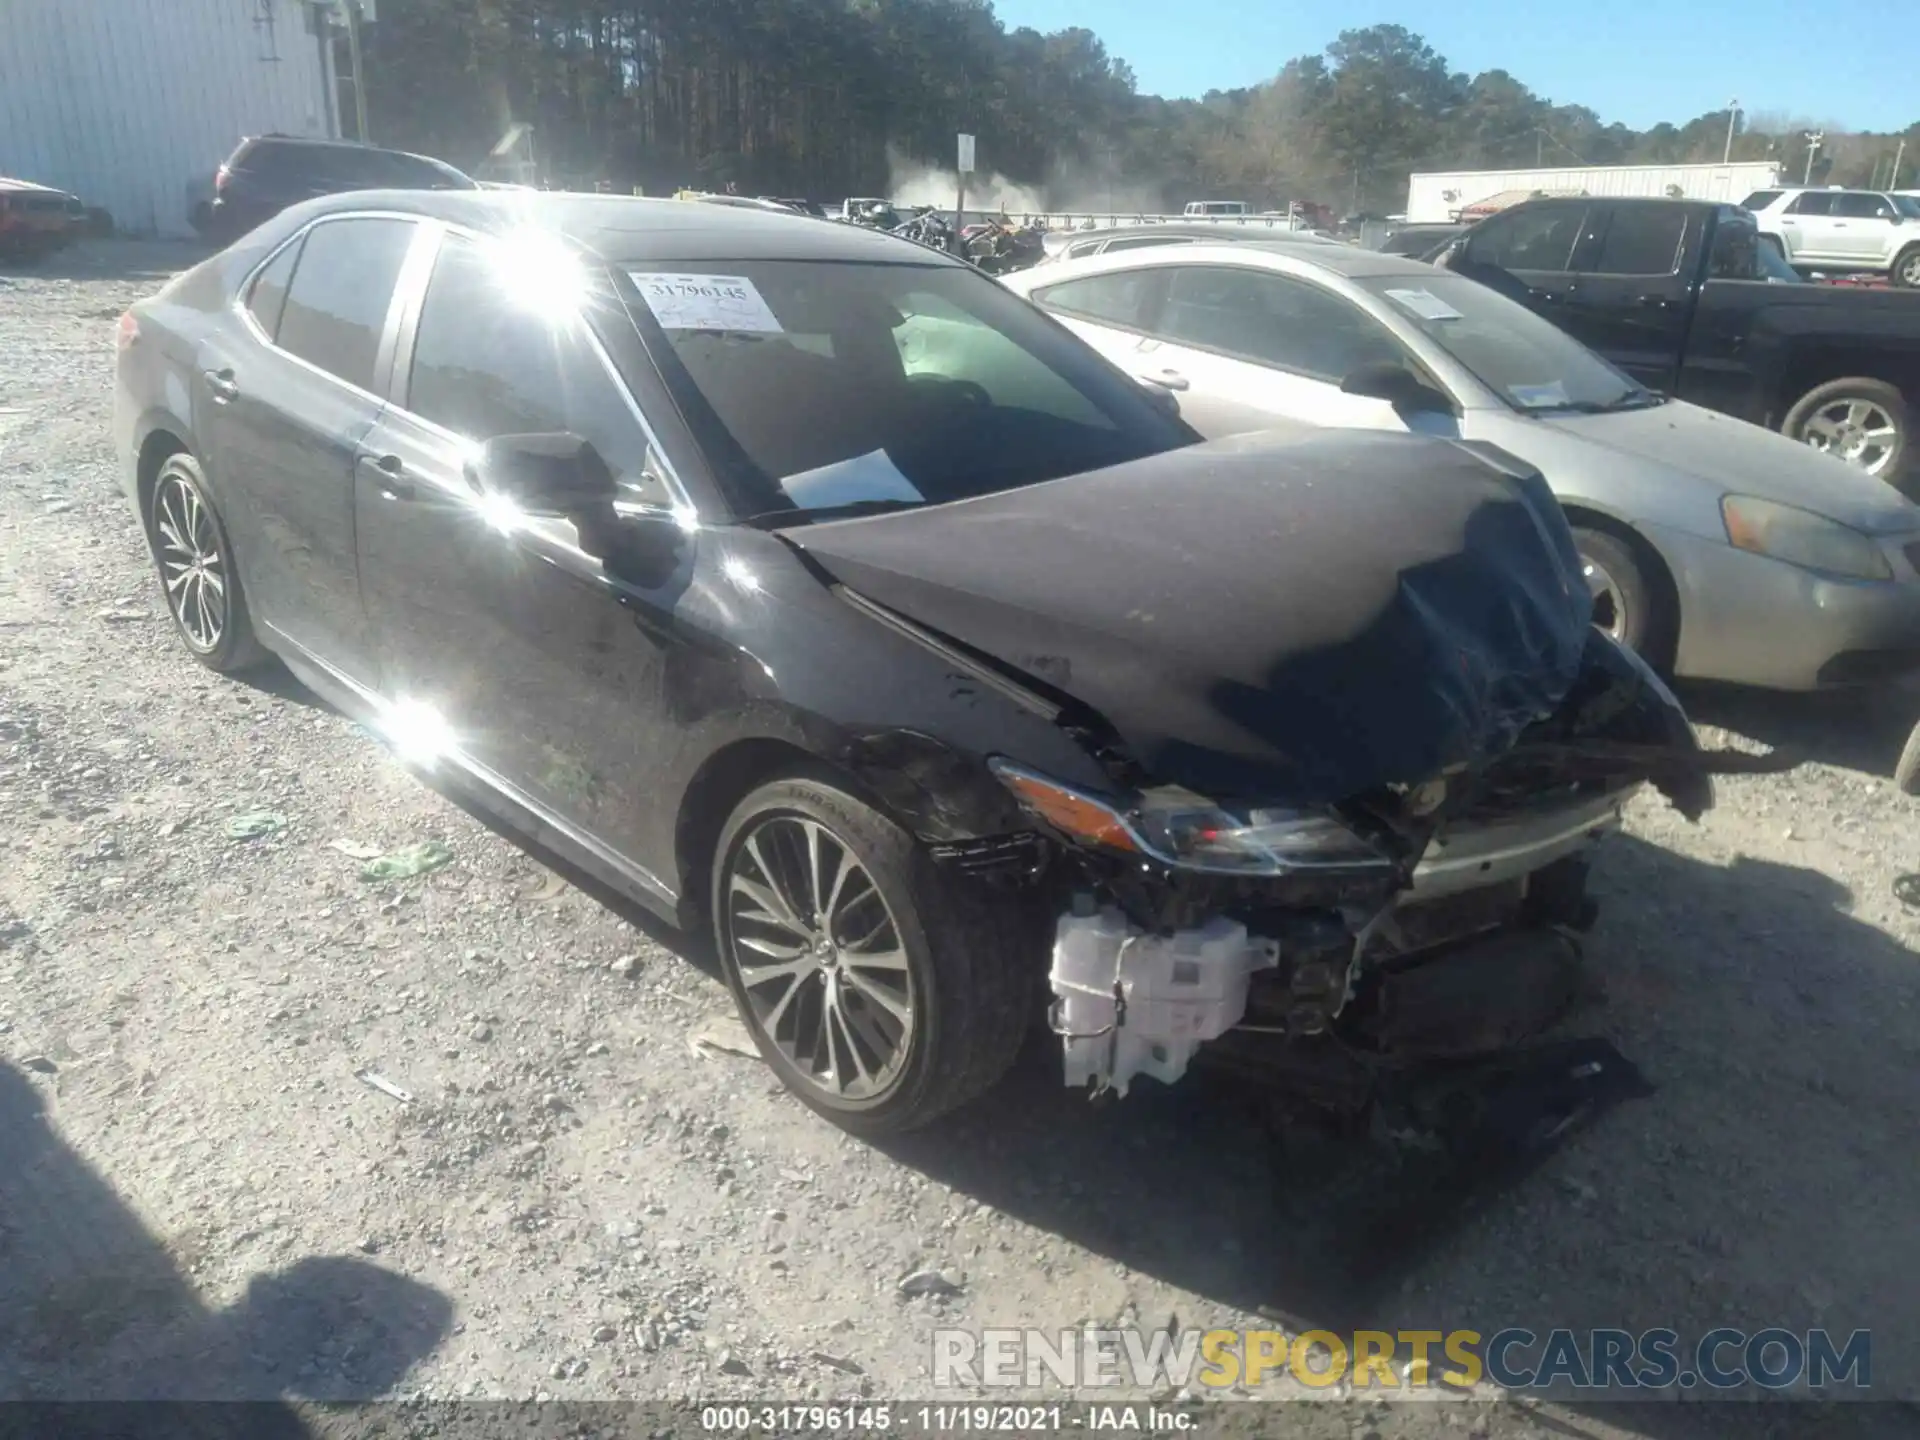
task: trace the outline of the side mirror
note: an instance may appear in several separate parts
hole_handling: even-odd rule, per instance
[[[1346,376],[1340,387],[1343,393],[1388,401],[1398,411],[1404,413],[1435,412],[1451,414],[1456,410],[1451,398],[1424,382],[1403,366],[1389,362],[1379,362],[1360,367]]]
[[[615,477],[589,441],[569,432],[500,435],[486,442],[469,476],[479,487],[505,497],[527,515],[541,517],[574,517],[610,504],[617,492]]]

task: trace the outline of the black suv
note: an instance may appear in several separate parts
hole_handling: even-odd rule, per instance
[[[293,204],[320,195],[370,189],[465,190],[477,188],[476,182],[451,166],[427,157],[348,142],[271,135],[245,138],[216,175],[210,234],[221,243],[231,241]]]

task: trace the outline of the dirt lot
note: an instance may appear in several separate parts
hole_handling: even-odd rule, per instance
[[[1336,1230],[1353,1186],[1309,1193],[1232,1091],[1198,1084],[1097,1108],[1058,1087],[1042,1047],[988,1104],[933,1132],[879,1147],[846,1139],[784,1096],[758,1062],[688,1044],[729,1002],[697,946],[601,904],[401,770],[369,738],[279,674],[251,687],[209,676],[176,648],[107,444],[113,320],[188,253],[104,244],[61,264],[0,279],[0,1396],[927,1396],[935,1325],[1260,1325],[1277,1316],[1410,1328],[1871,1328],[1876,1404],[1824,1417],[1821,1433],[1910,1434],[1919,1422],[1920,1099],[1920,916],[1893,895],[1895,876],[1920,867],[1920,808],[1885,779],[1920,697],[1806,702],[1717,693],[1690,697],[1698,714],[1759,742],[1804,744],[1816,760],[1789,776],[1722,783],[1720,808],[1697,828],[1644,799],[1596,867],[1604,912],[1587,957],[1609,1000],[1582,1023],[1611,1037],[1655,1084],[1424,1249],[1383,1245],[1332,1291],[1298,1217]],[[1806,1413],[1658,1403],[1599,1414],[1550,1403],[1382,1407],[1360,1402],[1290,1409],[1285,1421],[1311,1434],[1615,1434],[1796,1433]],[[334,842],[389,848],[432,838],[452,847],[454,864],[422,880],[371,885]],[[263,809],[286,817],[277,834],[230,839],[228,820]],[[923,1268],[946,1272],[954,1293],[904,1297],[897,1282]],[[406,1104],[355,1075],[369,1071],[412,1095]]]

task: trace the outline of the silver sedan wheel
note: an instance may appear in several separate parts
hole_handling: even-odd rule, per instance
[[[191,482],[178,474],[162,475],[153,500],[153,520],[157,555],[170,608],[187,644],[200,653],[211,653],[219,646],[228,625],[227,574],[214,517]]]
[[[1866,399],[1839,397],[1815,411],[1806,421],[1801,433],[1805,444],[1876,476],[1885,470],[1898,448],[1898,430],[1892,417],[1881,405]]]
[[[898,1080],[908,1058],[915,1020],[915,992],[899,927],[870,875],[838,837],[812,818],[788,814],[767,816],[747,831],[732,850],[725,879],[726,941],[756,1026],[807,1083],[833,1101],[868,1101],[885,1093]]]
[[[1592,597],[1592,623],[1613,639],[1624,644],[1630,632],[1631,617],[1626,596],[1619,583],[1605,566],[1590,556],[1582,554],[1583,571]]]

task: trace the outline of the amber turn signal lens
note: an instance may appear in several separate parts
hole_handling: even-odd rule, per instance
[[[1009,768],[999,771],[999,777],[1033,813],[1073,837],[1119,850],[1136,851],[1138,847],[1121,816],[1107,806],[1029,773]]]

